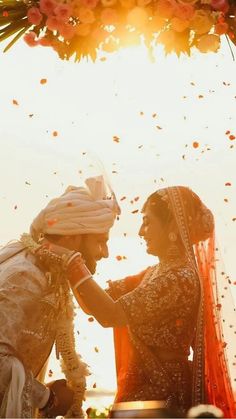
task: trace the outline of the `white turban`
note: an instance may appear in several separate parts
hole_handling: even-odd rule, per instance
[[[86,187],[81,187],[69,186],[66,190],[63,195],[50,201],[48,205],[42,210],[34,220],[30,228],[31,234],[35,240],[38,240],[41,234],[74,235],[81,234],[104,233],[109,231],[115,221],[116,215],[120,213],[120,210],[114,195],[110,198],[106,198],[106,188],[102,175],[85,180]]]

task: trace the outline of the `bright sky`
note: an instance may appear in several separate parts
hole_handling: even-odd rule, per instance
[[[138,271],[155,260],[145,254],[145,246],[140,244],[137,234],[140,222],[140,214],[131,212],[140,209],[147,195],[160,186],[182,184],[192,187],[215,213],[217,225],[217,233],[228,273],[236,280],[236,220],[236,173],[235,169],[236,140],[231,142],[225,131],[236,136],[236,65],[226,44],[218,54],[201,55],[197,54],[190,59],[186,56],[179,59],[174,56],[164,57],[161,50],[157,51],[155,63],[151,63],[143,49],[131,49],[108,56],[106,60],[98,60],[95,64],[85,61],[78,64],[60,61],[53,51],[39,47],[32,49],[20,42],[5,55],[1,54],[0,67],[0,143],[1,147],[0,168],[0,218],[1,244],[20,235],[23,231],[27,231],[32,219],[49,199],[62,193],[68,184],[78,184],[82,176],[93,174],[87,155],[88,151],[95,153],[103,162],[122,208],[122,214],[111,234],[110,246],[111,254],[110,259],[99,264],[97,278],[103,286],[108,278],[115,279]],[[91,387],[96,382],[98,388],[115,389],[115,379],[112,342],[112,332],[88,321],[86,316],[80,313],[76,323],[79,330],[78,347],[93,372],[89,382]],[[116,261],[116,255],[127,256],[123,261]],[[39,84],[42,78],[48,79],[46,84]],[[200,146],[195,149],[192,145],[195,140]],[[114,141],[114,136],[118,137],[120,141]],[[232,186],[224,186],[229,181]],[[59,135],[53,136],[55,130]]]

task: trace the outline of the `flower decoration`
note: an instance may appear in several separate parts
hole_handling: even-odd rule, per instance
[[[191,54],[192,48],[196,48],[203,53],[219,51],[222,34],[226,36],[236,45],[236,5],[234,0],[0,0],[0,41],[12,37],[14,37],[3,51],[7,51],[22,35],[27,44],[32,47],[37,46],[52,47],[62,59],[69,59],[73,56],[76,62],[83,57],[89,57],[95,61],[98,50],[112,52],[124,47],[144,43],[151,50],[158,44],[163,44],[166,53],[175,52],[178,56],[182,53]]]

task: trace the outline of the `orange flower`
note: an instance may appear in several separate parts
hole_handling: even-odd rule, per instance
[[[24,40],[29,46],[33,47],[37,45],[38,45],[38,41],[36,39],[37,36],[35,32],[32,31],[24,35]]]
[[[191,5],[195,4],[198,0],[178,0],[180,4],[181,3],[187,5]]]
[[[215,34],[208,34],[201,36],[197,43],[197,47],[202,53],[213,52],[217,52],[220,46],[220,36]]]
[[[180,4],[175,8],[175,12],[174,13],[176,17],[183,20],[187,20],[191,19],[194,15],[195,10],[193,6],[190,4]]]
[[[109,8],[104,8],[106,9],[102,10],[100,17],[102,23],[106,25],[110,25],[116,23],[118,19],[118,15],[115,9]]]
[[[45,47],[48,47],[52,45],[51,41],[47,38],[45,37],[43,37],[38,40],[38,44]]]
[[[97,5],[99,0],[81,0],[82,5],[87,8],[92,9],[96,8]]]
[[[164,18],[169,19],[173,17],[175,8],[177,4],[172,1],[166,0],[159,0],[159,3],[158,1],[157,6],[156,11],[159,16]]]
[[[108,35],[108,33],[102,28],[97,27],[97,28],[93,30],[91,34],[92,38],[96,40],[99,43],[103,42],[106,38]]]
[[[144,7],[151,3],[152,0],[137,0],[137,5],[140,7]]]
[[[196,33],[201,35],[202,34],[208,33],[211,29],[213,25],[213,19],[210,12],[206,10],[196,10],[192,19],[191,20],[190,24],[190,28],[194,30]]]
[[[134,7],[127,15],[127,23],[134,27],[139,28],[145,27],[148,21],[148,15],[145,9],[140,7]]]
[[[216,34],[221,35],[226,34],[228,31],[228,24],[225,22],[218,22],[215,26],[215,32]]]
[[[188,28],[189,26],[189,20],[183,20],[177,17],[175,17],[171,19],[171,25],[172,29],[176,31],[177,32],[182,32]]]
[[[89,35],[91,28],[90,24],[86,23],[80,23],[76,28],[76,34],[79,36],[85,37]]]
[[[117,0],[101,0],[102,5],[105,7],[110,7],[114,6],[117,2]]]
[[[79,20],[83,23],[87,23],[89,24],[94,22],[95,20],[94,12],[90,9],[85,7],[80,7],[82,8],[79,8],[77,16],[78,16]]]
[[[157,15],[153,15],[149,23],[149,25],[150,31],[154,32],[158,32],[163,28],[165,27],[166,23],[166,19]]]
[[[121,6],[127,9],[130,9],[134,7],[136,3],[136,1],[134,0],[120,0],[120,2]]]

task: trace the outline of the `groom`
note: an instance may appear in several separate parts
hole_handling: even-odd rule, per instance
[[[42,416],[49,417],[68,414],[72,417],[80,417],[85,388],[86,366],[75,352],[73,336],[73,317],[71,313],[71,297],[60,272],[46,272],[44,267],[39,263],[26,245],[21,242],[15,242],[4,247],[0,252],[0,407],[0,417],[29,418],[33,416],[35,408],[39,408]],[[115,198],[107,198],[106,188],[102,177],[86,179],[86,187],[69,187],[63,195],[52,200],[38,215],[33,222],[30,229],[31,235],[34,241],[39,242],[43,236],[50,241],[73,251],[81,252],[90,271],[94,274],[97,261],[104,257],[108,257],[108,247],[109,231],[112,226],[119,211]],[[55,342],[60,356],[63,360],[63,370],[70,385],[64,380],[58,380],[46,386],[40,382],[37,378],[48,358]]]

